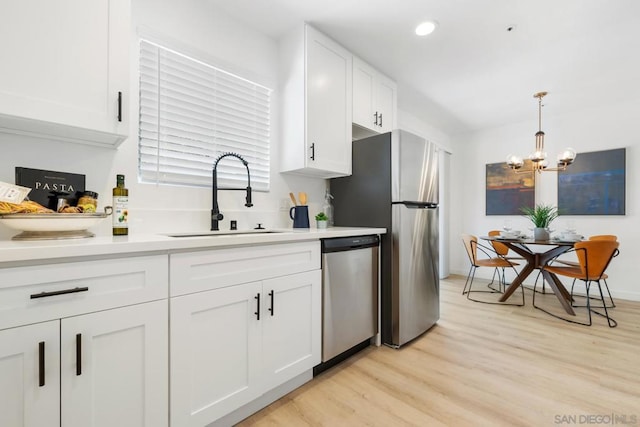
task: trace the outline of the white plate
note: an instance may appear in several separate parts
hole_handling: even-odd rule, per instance
[[[583,240],[582,237],[574,238],[576,239],[562,238],[557,237],[552,240],[559,242],[572,243],[578,242]]]
[[[523,238],[524,236],[520,234],[510,233],[501,232],[498,238],[510,240]]]
[[[106,213],[48,213],[44,214],[30,213],[21,213],[0,215],[0,223],[12,229],[24,232],[13,237],[14,240],[30,240],[49,239],[72,238],[92,237],[93,233],[88,232],[87,229],[96,225],[110,214],[112,210],[108,209]]]

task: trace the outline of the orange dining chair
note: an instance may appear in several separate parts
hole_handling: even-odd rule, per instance
[[[516,260],[522,260],[522,257],[511,257],[507,256],[509,253],[509,248],[504,244],[495,240],[491,240],[490,242],[496,254],[501,257],[509,261]],[[496,274],[500,280],[500,272],[502,272],[502,281],[499,280],[499,289],[496,291],[504,292],[505,276],[505,267],[500,268],[496,266],[491,283],[487,286],[492,289],[497,290],[491,286],[494,282]],[[487,235],[491,237],[500,236],[500,230],[490,230]]]
[[[613,241],[617,241],[617,235],[593,235],[588,238],[588,240],[598,240]],[[605,273],[602,278],[603,282],[604,282],[606,291],[610,300],[611,304],[608,308],[612,308],[615,307],[615,304],[609,289],[608,284],[606,279],[608,278],[607,274]],[[559,259],[555,262],[571,266],[577,266],[579,265],[576,261],[563,260]],[[575,283],[575,279],[573,280],[571,291],[571,295],[573,298],[573,291]],[[614,257],[618,255],[618,251],[614,256]]]
[[[594,235],[589,237],[589,240],[602,240],[617,241],[618,239],[616,235]]]
[[[497,302],[483,301],[471,298],[470,294],[475,292],[486,293],[501,293],[491,287],[489,290],[472,290],[473,282],[477,268],[483,267],[498,268],[511,268],[515,271],[514,266],[519,264],[508,260],[494,251],[491,247],[480,244],[476,236],[463,234],[462,239],[471,265],[462,294],[467,295],[467,299],[477,302],[507,305],[515,305],[520,306],[524,305],[524,291],[522,288],[522,304],[506,304]],[[478,258],[478,251],[482,252],[483,257]],[[504,275],[502,279],[499,276],[499,280],[504,280]],[[506,284],[502,283],[503,287]]]
[[[601,240],[614,241],[618,241],[617,235],[594,235],[589,237],[589,240]],[[611,303],[610,307],[616,307],[614,302],[608,286],[607,279],[608,277],[606,273],[603,276],[603,281]],[[614,256],[615,257],[619,255],[619,250]],[[571,294],[573,295],[573,284]]]
[[[588,316],[588,323],[579,322],[564,318],[549,312],[540,307],[535,305],[535,292],[534,295],[534,307],[539,309],[553,316],[569,322],[581,324],[589,326],[592,325],[592,319],[591,312],[606,318],[610,328],[617,326],[617,322],[609,316],[608,309],[605,300],[600,282],[605,276],[605,272],[611,261],[619,252],[619,242],[610,240],[589,240],[576,243],[571,251],[576,253],[578,261],[578,266],[569,265],[561,266],[550,264],[544,267],[545,270],[554,274],[567,277],[584,282],[586,289],[586,305]],[[602,304],[600,308],[604,309],[604,314],[597,311],[591,306],[590,288],[593,283],[597,284]]]

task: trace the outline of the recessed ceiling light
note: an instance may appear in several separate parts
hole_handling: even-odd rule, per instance
[[[437,25],[438,24],[434,21],[426,21],[421,23],[416,27],[415,32],[417,35],[421,36],[425,36],[430,34],[436,29]]]

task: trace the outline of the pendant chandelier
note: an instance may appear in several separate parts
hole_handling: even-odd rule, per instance
[[[508,155],[506,161],[508,166],[517,173],[552,171],[563,171],[575,160],[577,153],[571,148],[566,148],[562,153],[557,156],[557,167],[549,168],[549,163],[547,159],[547,154],[544,149],[544,138],[545,134],[541,128],[541,118],[542,98],[548,94],[548,92],[540,92],[535,94],[533,98],[538,98],[538,113],[539,131],[535,134],[536,140],[536,144],[535,151],[527,157],[532,163],[531,168],[523,169],[524,163],[523,158],[512,154]]]

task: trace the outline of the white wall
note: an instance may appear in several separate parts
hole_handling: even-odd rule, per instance
[[[614,259],[608,270],[610,288],[614,296],[627,299],[640,300],[640,290],[635,279],[640,271],[637,261],[640,255],[640,247],[635,245],[635,239],[640,237],[640,201],[634,188],[640,184],[640,176],[636,167],[640,160],[637,119],[640,115],[640,101],[604,106],[595,106],[582,111],[563,114],[544,112],[543,129],[546,133],[545,147],[551,159],[566,146],[573,147],[579,153],[626,147],[626,216],[562,216],[553,223],[551,228],[563,229],[569,219],[574,220],[579,233],[586,236],[597,234],[617,234],[620,241],[620,255]],[[456,218],[452,218],[451,231],[451,272],[467,275],[469,263],[460,238],[461,233],[485,235],[488,230],[502,227],[505,216],[485,216],[485,164],[505,161],[508,153],[526,155],[535,148],[534,134],[537,130],[537,118],[533,116],[530,121],[454,137],[452,143],[459,148],[452,164],[452,185],[456,194],[455,201]],[[557,205],[557,173],[545,172],[538,176],[536,187],[536,203]],[[511,216],[515,228],[526,231],[530,224],[524,217]],[[489,277],[492,272],[479,269],[480,277]]]
[[[219,206],[226,217],[220,228],[227,228],[231,219],[238,220],[239,227],[252,227],[260,221],[267,227],[291,226],[288,217],[288,191],[306,191],[309,195],[310,213],[319,210],[324,198],[325,180],[279,175],[279,128],[278,54],[276,41],[241,24],[217,10],[210,3],[199,0],[132,0],[131,57],[131,101],[129,106],[130,136],[117,150],[12,135],[0,134],[0,144],[4,153],[0,158],[0,181],[14,182],[14,168],[18,166],[86,174],[86,188],[98,192],[100,206],[110,204],[116,174],[125,174],[130,196],[131,233],[203,230],[208,230],[210,225],[211,190],[182,187],[157,186],[137,183],[137,161],[138,61],[137,42],[140,34],[206,60],[273,89],[271,156],[271,192],[253,194],[254,207],[245,209],[243,195],[237,192],[220,192]],[[110,222],[106,220],[93,231],[107,236],[111,233]],[[6,238],[16,233],[4,227],[0,227],[0,238]]]
[[[398,116],[397,124],[399,129],[405,130],[420,136],[436,144],[439,148],[451,153],[454,152],[450,136],[436,127],[429,123],[429,117],[421,118],[409,111],[399,107],[397,116]]]

